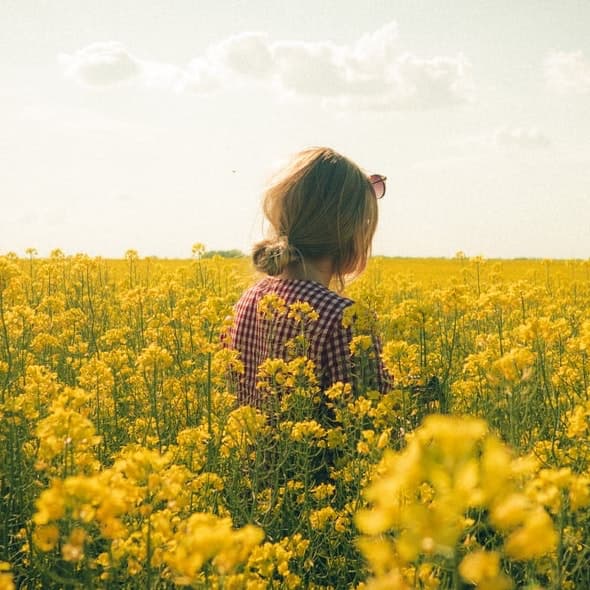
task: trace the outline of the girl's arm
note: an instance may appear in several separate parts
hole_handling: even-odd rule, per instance
[[[323,385],[327,387],[339,381],[346,383],[350,383],[359,390],[366,390],[370,389],[385,393],[392,388],[392,380],[382,361],[381,354],[381,344],[379,338],[373,334],[369,334],[372,345],[371,349],[363,352],[363,359],[352,357],[350,345],[353,338],[353,331],[350,326],[344,326],[340,316],[328,330],[322,360],[324,379]]]

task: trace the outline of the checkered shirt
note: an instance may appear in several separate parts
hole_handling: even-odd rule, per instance
[[[258,366],[267,358],[288,358],[285,344],[300,333],[300,327],[285,314],[276,317],[272,322],[262,317],[258,310],[258,304],[265,295],[274,294],[283,299],[287,306],[297,302],[307,302],[319,315],[318,321],[310,322],[305,332],[309,348],[308,357],[314,362],[320,385],[324,389],[339,381],[352,384],[351,362],[349,345],[352,337],[351,329],[342,325],[343,311],[354,302],[341,296],[316,282],[305,280],[267,277],[246,291],[235,306],[233,323],[229,333],[228,344],[237,350],[244,365],[244,373],[237,381],[237,395],[239,403],[260,406],[260,401],[256,386]],[[389,377],[381,362],[379,340],[374,338],[377,366],[375,388],[385,392],[390,386]]]

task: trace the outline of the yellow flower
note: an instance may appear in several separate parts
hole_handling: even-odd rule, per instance
[[[284,299],[277,295],[270,292],[259,300],[257,308],[258,314],[262,316],[265,319],[269,321],[283,315],[287,312],[287,307]]]
[[[206,246],[202,243],[198,242],[192,245],[191,249],[193,256],[199,258],[204,254],[206,250]]]
[[[17,590],[13,580],[12,574],[8,572],[4,571],[0,569],[0,590]],[[0,562],[0,566],[4,562]]]
[[[493,363],[490,376],[494,381],[499,379],[513,383],[526,380],[530,378],[532,374],[532,369],[536,358],[534,353],[527,348],[521,347],[515,347]]]
[[[434,414],[426,417],[422,428],[416,432],[422,444],[428,444],[431,439],[435,440],[444,460],[451,461],[459,460],[463,457],[471,454],[477,441],[482,441],[488,430],[486,423],[482,420],[468,417],[462,418]]]
[[[374,345],[372,337],[367,335],[360,335],[352,338],[352,339],[349,345],[351,354],[357,356],[369,352],[369,356],[372,356],[374,349]]]
[[[327,499],[331,497],[335,494],[336,489],[333,484],[319,484],[311,490],[316,500],[321,501]]]
[[[577,405],[567,416],[567,422],[568,426],[567,433],[568,437],[573,439],[579,437],[587,435],[590,423],[590,402],[588,402],[584,405]]]
[[[459,571],[462,577],[468,582],[475,585],[478,590],[510,590],[513,586],[511,580],[504,574],[500,572],[500,554],[496,552],[490,552],[479,550],[465,556],[459,566]]]
[[[290,434],[291,440],[299,442],[303,441],[305,439],[310,439],[321,440],[325,435],[325,431],[317,421],[313,420],[306,421],[300,421],[293,424]]]
[[[507,539],[505,545],[506,554],[516,559],[521,560],[535,559],[548,554],[555,550],[557,539],[557,535],[554,529],[552,520],[544,509],[538,508],[528,514],[523,526],[514,531]]]
[[[308,302],[297,301],[289,306],[288,317],[298,323],[303,323],[314,322],[319,319],[319,315]]]
[[[59,528],[54,524],[49,524],[36,527],[33,533],[33,541],[36,547],[45,552],[51,551],[55,546],[59,538]]]
[[[232,450],[236,452],[243,457],[247,455],[258,436],[264,432],[266,421],[266,416],[254,408],[249,406],[241,406],[230,413],[226,424],[221,446],[220,453],[227,458]]]
[[[279,386],[280,387],[284,385],[288,378],[288,364],[282,359],[277,359],[267,358],[259,365],[257,376],[257,387],[267,389],[271,392],[273,387]]]
[[[45,525],[55,520],[59,520],[64,515],[65,507],[65,501],[63,489],[63,483],[59,480],[55,480],[50,488],[42,491],[36,502],[36,512],[33,517],[33,522],[38,525]]]
[[[323,530],[332,522],[337,518],[337,514],[335,510],[330,505],[325,507],[311,512],[309,517],[310,523],[313,529],[318,530]]]
[[[497,576],[499,572],[500,562],[500,554],[494,551],[490,552],[481,550],[466,555],[459,566],[459,571],[465,580],[473,584],[478,584],[483,580],[487,578],[492,578]]]
[[[84,556],[83,550],[82,546],[74,545],[70,543],[67,543],[62,546],[62,556],[65,561],[73,562],[77,562],[81,560]]]
[[[350,383],[345,384],[341,382],[337,382],[324,392],[325,396],[330,400],[333,401],[349,397],[352,391],[352,388]]]
[[[590,477],[586,475],[582,475],[578,476],[572,476],[569,492],[569,496],[570,506],[573,511],[576,511],[589,505],[590,503]]]
[[[422,584],[424,590],[434,590],[440,587],[440,581],[437,576],[437,569],[432,564],[426,563],[420,565],[418,569],[418,578]]]
[[[331,449],[337,449],[343,446],[346,442],[346,435],[341,427],[335,427],[328,429],[326,438],[327,447]]]
[[[172,355],[164,348],[154,343],[152,343],[143,350],[137,358],[137,365],[138,369],[145,372],[151,377],[159,371],[170,366],[173,361]]]
[[[391,433],[391,429],[388,428],[382,432],[381,433],[378,439],[377,444],[377,448],[380,449],[384,449],[389,443]]]
[[[396,564],[396,554],[395,547],[392,541],[384,537],[362,537],[357,540],[357,544],[362,553],[368,561],[374,574],[381,576]]]
[[[506,482],[510,478],[512,471],[511,456],[507,447],[500,441],[496,437],[490,436],[485,441],[483,453],[481,460],[481,488],[486,500],[490,500],[496,498],[500,493],[505,491]]]
[[[532,507],[531,501],[522,493],[512,493],[494,504],[491,513],[491,520],[493,524],[502,530],[506,531],[515,527],[522,523],[526,518]]]
[[[344,327],[351,327],[354,334],[369,334],[373,333],[376,322],[376,316],[369,308],[357,301],[357,302],[349,306],[344,310],[343,315],[342,323]]]
[[[238,563],[245,560],[254,547],[262,540],[262,531],[256,527],[250,526],[237,530],[232,529],[230,520],[217,517],[211,514],[198,513],[192,515],[182,525],[175,536],[175,542],[172,549],[165,552],[165,560],[172,569],[181,584],[191,584],[195,582],[204,564],[210,560],[218,559],[217,565],[223,573],[228,573]]]

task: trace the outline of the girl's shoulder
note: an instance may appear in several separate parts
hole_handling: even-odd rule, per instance
[[[264,293],[273,293],[283,298],[289,303],[293,302],[297,300],[306,301],[328,302],[333,305],[345,307],[352,304],[352,300],[339,294],[320,283],[315,281],[302,279],[287,279],[272,277],[266,277],[253,287],[258,291]]]
[[[341,314],[344,309],[352,305],[354,301],[335,292],[318,282],[300,279],[287,279],[272,277],[266,277],[245,291],[241,298],[242,302],[256,303],[267,296],[278,297],[288,306],[298,302],[307,302],[319,315],[326,315]]]

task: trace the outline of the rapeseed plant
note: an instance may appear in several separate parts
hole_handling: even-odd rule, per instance
[[[288,306],[278,298],[265,298],[258,311],[271,328],[278,316],[298,327],[284,357],[266,359],[258,369],[258,384],[265,403],[258,408],[236,406],[235,379],[244,370],[236,353],[222,346],[233,303],[253,278],[244,260],[204,259],[204,245],[194,244],[192,261],[160,261],[129,250],[121,261],[55,252],[41,260],[31,248],[24,259],[12,254],[0,256],[0,588],[313,588],[590,588],[587,564],[590,554],[590,407],[589,402],[590,274],[588,262],[452,260],[374,260],[363,277],[348,288],[350,296],[363,304],[349,307],[344,320],[355,334],[350,348],[355,381],[321,390],[313,361],[308,358],[308,333],[318,319],[315,310],[300,302]],[[373,390],[373,336],[382,337],[382,359],[393,378],[392,390],[382,395]]]

